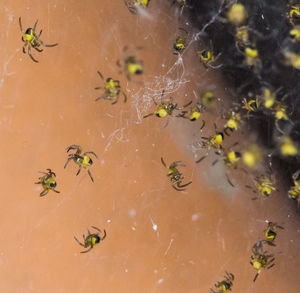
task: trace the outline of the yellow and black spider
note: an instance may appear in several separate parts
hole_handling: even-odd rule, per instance
[[[66,151],[68,152],[71,150],[76,150],[76,152],[72,154],[69,154],[68,158],[64,166],[65,169],[67,165],[72,159],[79,167],[79,169],[76,175],[77,176],[80,172],[82,167],[85,169],[87,169],[87,171],[93,183],[94,181],[92,175],[89,169],[86,168],[90,167],[93,163],[92,159],[86,154],[91,154],[98,158],[96,154],[93,152],[86,152],[81,155],[82,150],[80,146],[76,145],[72,145],[68,147],[67,146]]]
[[[258,98],[248,100],[245,98],[243,98],[242,101],[242,109],[243,109],[247,110],[247,114],[259,111],[260,104],[259,103]]]
[[[97,101],[100,99],[104,99],[112,101],[112,104],[116,104],[118,102],[121,91],[120,81],[119,80],[115,80],[111,78],[104,79],[103,74],[102,76],[101,72],[97,71],[104,84],[104,86],[95,88],[96,90],[100,89],[104,89],[104,94],[103,94],[95,100]],[[126,103],[127,99],[127,95],[122,91],[122,93],[124,97],[124,103]]]
[[[236,143],[230,147],[226,150],[223,150],[222,148],[222,152],[216,152],[217,155],[221,155],[223,159],[225,166],[229,168],[236,169],[237,169],[237,165],[241,157],[241,153],[233,150],[232,148],[238,144],[239,143]],[[230,178],[226,169],[225,173],[228,183],[233,187],[235,187]],[[214,165],[220,160],[217,159],[211,164]],[[242,170],[245,172],[245,170],[241,169]]]
[[[299,208],[300,204],[300,174],[300,170],[299,170],[292,175],[293,182],[293,186],[291,186],[288,192],[288,194],[289,198],[290,198],[297,201],[298,205]]]
[[[39,48],[41,45],[45,47],[53,47],[58,45],[58,43],[52,44],[45,44],[40,38],[40,37],[42,33],[42,29],[37,36],[36,31],[36,25],[37,27],[38,20],[36,20],[36,21],[33,28],[28,28],[24,33],[22,28],[21,17],[19,17],[19,23],[20,29],[23,35],[21,39],[25,43],[22,49],[24,54],[25,53],[26,53],[25,49],[27,45],[28,47],[27,53],[34,62],[39,62],[32,56],[31,52],[31,48],[32,48],[39,52],[41,52],[44,50]]]
[[[191,100],[188,104],[178,108],[178,104],[177,103],[173,103],[173,101],[172,97],[168,100],[170,101],[164,101],[164,96],[165,90],[163,90],[161,96],[161,103],[159,104],[155,101],[153,97],[152,98],[152,99],[154,103],[156,107],[157,105],[157,109],[154,113],[150,113],[144,116],[143,118],[146,118],[155,115],[156,117],[163,118],[167,117],[167,121],[163,128],[167,127],[167,126],[169,122],[169,117],[173,116],[173,111],[176,110],[181,110],[189,106],[192,102]],[[179,113],[176,117],[181,117]]]
[[[229,291],[231,291],[233,284],[234,279],[234,275],[232,273],[228,273],[225,269],[225,273],[224,280],[220,282],[218,281],[215,285],[216,289],[214,289],[210,288],[210,293],[221,293]],[[218,291],[215,291],[216,290]]]
[[[126,77],[129,81],[131,81],[131,77],[137,75],[141,75],[143,72],[143,61],[136,58],[134,54],[135,54],[136,51],[142,49],[141,47],[136,47],[133,51],[128,57],[126,53],[126,52],[128,48],[126,45],[123,49],[123,54],[122,52],[123,58],[123,63],[122,65],[118,59],[117,63],[117,66],[121,68],[121,69],[120,73],[124,73]]]
[[[206,68],[207,67],[214,69],[217,69],[223,66],[223,64],[215,64],[216,60],[218,59],[221,54],[219,54],[216,56],[215,57],[214,53],[212,49],[204,49],[197,51],[197,53],[198,57],[199,55],[200,60]]]
[[[253,267],[253,268],[257,270],[257,274],[255,276],[253,280],[254,283],[261,272],[262,270],[263,269],[268,269],[272,268],[275,264],[274,262],[275,258],[274,259],[274,254],[268,254],[266,253],[268,252],[263,250],[263,240],[258,240],[255,244],[252,249],[253,254],[250,258],[250,263]]]
[[[294,3],[296,4],[290,4],[288,8],[288,13],[287,13],[289,20],[292,25],[297,24],[300,22],[300,4],[298,3]]]
[[[48,173],[39,171],[39,173],[41,173],[45,175],[41,177],[39,177],[39,182],[35,182],[35,184],[41,184],[43,188],[43,190],[40,194],[40,196],[44,196],[50,191],[48,190],[52,190],[57,193],[61,193],[59,191],[55,190],[55,188],[57,184],[55,179],[56,175],[51,169],[47,169]]]
[[[223,132],[216,131],[218,130],[217,129],[216,124],[214,124],[215,130],[215,134],[212,135],[208,137],[201,137],[202,140],[200,144],[200,147],[205,149],[207,150],[206,154],[196,161],[196,163],[199,163],[208,156],[209,153],[212,148],[216,150],[216,154],[217,153],[221,154],[222,149],[222,143],[224,139],[224,135]],[[201,128],[202,130],[205,124],[205,123],[201,126]]]
[[[274,242],[276,238],[277,234],[277,229],[284,229],[284,228],[276,223],[270,222],[268,220],[268,225],[267,229],[264,230],[266,239],[265,242],[270,245],[272,246],[276,246]]]
[[[99,235],[102,231],[98,228],[94,226],[91,226],[91,227],[99,232],[100,233],[91,233],[88,228],[88,234],[86,238],[84,234],[83,233],[83,237],[84,243],[81,243],[74,235],[74,238],[78,244],[84,247],[84,248],[88,248],[88,250],[82,251],[79,253],[86,253],[90,251],[96,244],[98,244],[106,238],[106,231],[104,228],[103,232],[104,234],[101,238]]]
[[[177,168],[178,166],[185,167],[185,165],[180,163],[182,163],[182,161],[177,161],[173,162],[168,168],[167,166],[162,157],[161,156],[161,161],[164,167],[168,169],[168,174],[166,175],[170,178],[172,185],[173,188],[178,191],[183,191],[187,189],[183,188],[191,184],[193,182],[191,181],[185,184],[181,184],[184,178]]]
[[[232,133],[233,132],[238,130],[242,120],[241,115],[241,114],[235,111],[232,110],[230,111],[223,117],[227,119],[227,121],[224,126],[224,130],[223,130],[226,135],[229,136],[228,131],[229,129]]]
[[[186,47],[186,37],[181,36],[177,36],[177,37],[174,44],[173,45],[173,50],[174,50],[173,54],[178,55],[182,53]],[[179,28],[179,30],[183,31],[185,34],[186,35],[189,33],[183,28]]]
[[[140,8],[144,9],[148,7],[150,0],[124,0],[124,2],[126,6],[131,13],[136,14]]]
[[[253,189],[250,186],[246,185],[246,187],[252,189],[253,192],[256,193],[258,192],[259,194],[262,198],[266,198],[270,197],[270,196],[273,191],[277,191],[277,189],[275,186],[275,180],[272,176],[268,176],[262,175],[255,178],[256,184],[256,189]],[[256,197],[252,198],[252,200],[256,200],[258,199],[257,195]]]

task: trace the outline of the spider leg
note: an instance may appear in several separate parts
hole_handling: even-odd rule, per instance
[[[35,182],[34,184],[42,184],[42,182],[40,180],[39,182]]]
[[[26,52],[25,48],[28,44],[28,43],[26,40],[25,43],[22,48],[23,53],[25,54]]]
[[[29,44],[28,50],[28,54],[33,61],[37,63],[39,62],[35,59],[34,58],[31,53],[31,47]]]
[[[74,238],[78,244],[84,247],[84,243],[83,245],[74,235]]]
[[[97,101],[101,99],[108,99],[108,97],[106,93],[105,93],[99,97],[94,100]]]
[[[78,176],[81,171],[81,167],[82,168],[80,165],[77,173],[76,176]]]
[[[161,158],[161,162],[166,169],[167,167],[167,166],[162,157]]]
[[[169,122],[169,117],[168,117],[166,122],[165,125],[160,129],[164,129],[168,126]]]
[[[150,117],[150,116],[154,115],[154,113],[150,113],[142,117],[145,118]]]
[[[59,193],[61,192],[54,189],[53,190],[54,192]]]
[[[105,87],[104,87],[98,86],[100,87],[98,87],[93,88],[97,90],[100,89],[105,89]]]
[[[104,234],[102,238],[99,239],[104,240],[106,237],[106,230],[104,228],[103,232]]]
[[[66,150],[68,152],[71,150],[75,149],[75,151],[76,149],[79,155],[81,152],[82,151],[80,146],[76,145],[71,145],[67,147]]]
[[[65,169],[68,164],[73,158],[73,156],[70,156],[67,160],[64,166]]]
[[[92,245],[88,250],[84,251],[79,252],[81,253],[86,253],[90,251],[93,247]]]
[[[199,163],[207,157],[208,153],[196,161],[196,163]]]
[[[101,72],[99,71],[97,71],[97,72],[101,79],[105,82],[105,80]]]
[[[157,107],[158,105],[154,98],[152,97],[151,97],[153,101],[153,102]]]
[[[94,181],[94,180],[90,171],[89,169],[88,172],[88,173],[92,181],[93,183]]]
[[[187,183],[182,185],[179,183],[176,185],[180,188],[183,188],[191,184],[193,182],[191,181]]]
[[[122,93],[124,97],[124,103],[128,102],[127,101],[127,96],[122,90]]]
[[[190,102],[186,104],[179,108],[176,107],[177,110],[180,110],[185,108],[192,104],[192,101],[190,101]]]
[[[41,197],[46,195],[49,191],[49,189],[44,189],[46,190],[43,190],[40,194]]]
[[[118,102],[119,98],[119,94],[118,93],[115,97],[116,99],[113,103],[112,101],[112,105],[116,104]]]
[[[253,280],[254,283],[259,275],[259,271],[255,276]]]
[[[43,49],[39,49],[38,47],[33,47],[36,51],[41,52],[43,51]]]
[[[37,19],[34,25],[33,30],[35,32],[38,21],[38,19]]]
[[[22,33],[23,33],[22,25],[21,21],[21,17],[19,17],[19,26]]]
[[[227,127],[225,128],[224,128],[223,132],[228,136],[230,136],[230,134],[228,134],[228,130],[231,130],[229,131],[233,132],[231,128]]]
[[[220,160],[216,159],[217,160],[213,161],[212,166],[213,166]]]
[[[177,188],[173,183],[172,186],[175,190],[179,191],[183,191],[187,189],[181,189]]]
[[[165,102],[164,101],[164,98],[165,90],[164,88],[161,94],[161,103]],[[156,105],[157,105],[157,104],[156,103]]]
[[[227,173],[225,173],[226,178],[229,184],[233,187],[235,187],[235,186],[230,179]]]
[[[101,232],[101,228],[100,230],[99,228],[95,226],[91,226],[92,228],[100,232]]]
[[[52,44],[46,44],[42,41],[40,39],[41,44],[45,47],[54,47],[58,45],[58,43]]]

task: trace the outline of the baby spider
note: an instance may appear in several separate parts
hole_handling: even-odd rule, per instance
[[[298,148],[294,141],[293,141],[291,137],[287,136],[283,136],[279,141],[280,147],[280,151],[283,156],[295,156],[299,154]]]
[[[296,42],[300,40],[300,25],[298,25],[294,26],[289,32],[289,35],[292,42]],[[300,18],[300,15],[299,16]]]
[[[134,14],[138,14],[137,13],[139,9],[144,9],[148,7],[150,0],[124,0],[124,2],[129,11]]]
[[[259,147],[255,144],[250,144],[246,149],[242,151],[242,157],[243,163],[247,166],[251,168],[255,167],[261,160],[262,156],[262,152]]]
[[[225,123],[224,128],[224,130],[223,130],[226,135],[229,136],[228,131],[229,130],[232,132],[237,131],[241,122],[241,116],[239,113],[232,110],[231,110],[223,117],[227,119],[226,125]]]
[[[247,111],[247,115],[251,114],[249,113],[257,112],[259,109],[260,104],[259,103],[258,99],[259,98],[251,99],[249,101],[245,98],[243,98],[242,101],[242,109],[248,110]]]
[[[197,55],[200,57],[200,61],[204,64],[205,67],[209,67],[210,68],[215,69],[219,68],[223,66],[222,64],[214,65],[214,63],[220,55],[219,53],[215,58],[215,56],[212,50],[210,49],[202,49],[204,50],[197,51]]]
[[[255,178],[256,184],[256,190],[254,189],[251,190],[255,193],[257,193],[258,190],[259,195],[263,198],[267,198],[271,195],[272,191],[276,191],[277,190],[275,186],[275,179],[270,176],[260,176]],[[252,198],[252,200],[256,200],[258,199],[257,195],[256,197]],[[247,188],[251,188],[250,186],[246,185]]]
[[[236,26],[240,26],[244,23],[247,18],[247,12],[244,6],[240,3],[234,3],[229,9],[227,13],[227,18],[229,22]]]
[[[71,150],[76,150],[76,152],[68,155],[68,158],[64,166],[65,169],[67,165],[72,159],[79,167],[79,169],[76,175],[77,176],[80,172],[82,167],[86,169],[88,167],[92,165],[93,163],[92,159],[88,156],[87,155],[87,154],[91,154],[98,158],[96,154],[93,152],[86,152],[81,155],[80,155],[82,151],[81,147],[77,145],[72,145],[66,148],[67,152],[68,152]],[[94,181],[92,175],[89,169],[87,171],[92,181],[93,183]]]
[[[221,145],[224,139],[224,135],[222,132],[218,132],[216,126],[216,124],[214,124],[216,134],[215,132],[215,134],[208,137],[202,137],[201,136],[202,140],[200,144],[200,147],[205,149],[207,150],[206,154],[196,161],[196,163],[199,163],[208,156],[210,150],[213,148],[217,150],[216,153],[222,154],[221,153],[222,149],[222,145]],[[204,125],[203,124],[201,128],[202,130],[205,124]]]
[[[178,55],[182,53],[186,47],[186,38],[182,36],[177,36],[177,37],[174,44],[173,45],[173,50],[174,50],[173,54]],[[186,36],[188,33],[185,29],[181,28],[179,28],[179,30],[183,31],[185,34]]]
[[[296,4],[290,4],[288,8],[288,10],[289,10],[287,14],[290,22],[293,25],[298,24],[300,21],[300,4]]]
[[[24,33],[22,28],[21,17],[19,17],[19,23],[20,29],[23,35],[21,39],[25,43],[22,49],[24,54],[26,53],[25,49],[27,45],[28,47],[27,53],[34,62],[39,62],[32,56],[31,51],[31,47],[37,51],[42,53],[43,49],[38,49],[41,45],[45,47],[53,47],[58,45],[58,43],[52,44],[45,44],[40,38],[40,37],[42,33],[42,29],[37,36],[36,32],[36,28],[38,21],[37,19],[36,21],[33,28],[28,28]]]
[[[250,263],[257,271],[257,273],[254,278],[253,282],[255,282],[260,273],[261,273],[262,269],[268,269],[272,268],[275,264],[274,261],[275,259],[273,254],[268,255],[267,253],[268,252],[263,250],[263,242],[264,241],[260,240],[255,243],[255,244],[252,249],[253,254],[250,258]]]
[[[224,280],[220,282],[218,281],[215,285],[217,291],[216,291],[211,288],[210,289],[210,293],[221,293],[229,291],[231,291],[232,285],[233,287],[234,275],[232,273],[228,273],[225,269],[225,273]]]
[[[298,205],[299,208],[300,204],[300,171],[299,169],[298,171],[294,173],[292,177],[293,179],[293,186],[291,186],[288,192],[288,194],[289,198],[290,198],[297,201]]]
[[[131,77],[135,75],[139,75],[143,73],[143,61],[137,59],[134,55],[135,51],[142,49],[140,48],[142,47],[138,47],[134,49],[132,54],[128,56],[127,57],[126,52],[128,48],[125,46],[123,49],[123,54],[122,52],[123,58],[123,64],[122,66],[119,60],[117,62],[117,66],[121,68],[121,73],[125,72],[124,73],[126,77],[129,81],[131,81]]]
[[[35,184],[42,184],[43,190],[40,194],[40,196],[44,196],[50,191],[48,190],[52,190],[57,193],[61,193],[59,191],[55,190],[56,184],[57,186],[56,181],[55,179],[56,175],[51,169],[47,169],[48,173],[39,171],[39,173],[41,173],[45,175],[41,177],[39,177],[39,182],[35,182]]]
[[[190,110],[191,111],[183,111],[177,116],[180,117],[185,118],[190,120],[191,121],[195,121],[199,119],[201,115],[201,113],[205,112],[206,108],[199,100]],[[184,116],[189,112],[189,117]],[[196,94],[194,91],[194,95],[196,96]]]
[[[84,248],[88,248],[88,250],[82,251],[79,253],[86,253],[90,251],[94,246],[102,241],[106,238],[106,230],[103,230],[104,234],[102,238],[101,236],[100,238],[99,233],[91,233],[88,228],[88,234],[86,238],[84,234],[83,235],[84,243],[81,243],[74,235],[74,238],[78,244],[84,247]],[[94,229],[101,233],[101,230],[98,228],[94,226],[90,226]]]
[[[167,121],[163,128],[167,127],[167,126],[169,122],[169,117],[172,117],[173,115],[173,111],[176,110],[181,110],[189,106],[192,102],[191,100],[188,104],[187,104],[179,108],[177,106],[179,105],[173,103],[173,101],[172,96],[169,101],[164,101],[164,96],[165,90],[163,90],[161,96],[161,103],[159,104],[155,101],[153,97],[152,98],[152,99],[154,103],[156,107],[157,105],[157,109],[154,113],[150,113],[144,116],[143,118],[146,118],[155,115],[156,117],[163,118],[167,117]],[[176,116],[176,117],[180,117],[180,114]]]
[[[182,163],[182,161],[177,161],[173,162],[168,168],[167,166],[162,157],[161,156],[161,161],[164,167],[168,169],[168,173],[167,175],[170,179],[172,183],[172,187],[176,190],[178,191],[182,191],[187,190],[183,188],[193,183],[191,181],[185,184],[181,184],[184,178],[182,175],[183,174],[179,172],[177,168],[179,166],[185,167],[185,165],[180,163]]]
[[[265,243],[272,246],[276,246],[274,242],[276,238],[277,234],[277,228],[280,229],[284,229],[284,228],[276,223],[271,222],[267,221],[268,225],[267,229],[264,230],[267,240],[264,240]]]
[[[105,80],[101,72],[97,71],[100,77],[104,83],[104,87],[98,87],[94,88],[97,90],[100,89],[104,89],[104,94],[103,94],[95,100],[103,99],[110,100],[112,101],[112,104],[116,104],[118,102],[120,93],[121,93],[120,81],[118,80],[114,80],[111,78],[110,77]],[[127,98],[126,94],[122,91],[122,93],[124,97],[124,103],[126,103],[127,99]]]
[[[223,160],[226,167],[234,169],[237,169],[237,164],[241,157],[241,153],[235,151],[231,149],[239,143],[236,143],[225,151],[223,149],[221,153],[216,152],[217,155],[222,155]],[[226,169],[225,173],[226,177],[226,178],[229,184],[233,187],[235,187],[231,180],[230,179]],[[217,159],[212,163],[213,167],[219,160]]]
[[[201,99],[204,106],[205,107],[211,109],[215,108],[217,100],[218,100],[213,91],[207,90],[209,91],[205,91],[201,96]]]

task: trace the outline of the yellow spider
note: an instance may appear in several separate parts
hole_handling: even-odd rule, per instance
[[[174,50],[173,54],[178,55],[182,53],[186,47],[186,41],[185,37],[179,36],[176,39],[174,44],[173,45],[173,50]],[[181,28],[178,29],[181,30],[187,35],[188,33],[185,29]]]
[[[268,226],[267,229],[264,230],[265,234],[265,236],[267,240],[265,240],[266,243],[272,246],[276,246],[274,242],[276,238],[277,234],[277,229],[284,229],[284,228],[276,223],[270,222],[268,222]]]
[[[268,269],[272,268],[275,264],[274,261],[275,259],[273,254],[268,255],[267,253],[268,252],[263,250],[263,242],[264,241],[260,240],[255,243],[255,244],[252,249],[253,254],[250,258],[250,264],[251,264],[253,268],[257,270],[257,274],[255,276],[253,280],[254,283],[261,272],[262,270],[263,269]]]
[[[222,143],[224,139],[224,135],[222,132],[218,132],[216,126],[216,124],[214,124],[215,129],[216,133],[215,134],[208,137],[202,137],[201,136],[202,140],[200,144],[200,147],[206,149],[207,151],[205,155],[196,161],[196,163],[199,163],[208,156],[209,152],[212,148],[217,150],[216,153],[221,154],[222,148]],[[202,130],[205,124],[203,124],[201,128]]]
[[[183,191],[187,189],[183,188],[191,184],[193,182],[191,181],[185,184],[181,184],[184,178],[177,168],[179,166],[185,167],[185,165],[180,163],[182,163],[182,161],[177,161],[173,162],[168,168],[167,166],[162,157],[161,156],[161,161],[164,167],[168,169],[168,174],[166,175],[170,178],[172,185],[173,188],[178,191]]]
[[[220,153],[216,152],[217,155],[222,155],[223,160],[226,167],[234,169],[237,169],[237,164],[241,157],[241,153],[233,150],[232,148],[238,144],[239,143],[236,143],[230,147],[226,151],[222,150],[222,153]],[[230,178],[226,170],[225,173],[228,183],[233,187],[235,187]],[[217,159],[212,163],[213,167],[219,160]],[[242,170],[244,171],[243,168]]]
[[[161,103],[159,104],[155,101],[153,97],[152,98],[153,101],[157,109],[154,113],[150,113],[144,116],[143,118],[146,118],[154,115],[159,118],[163,118],[167,117],[167,121],[163,128],[167,127],[167,126],[169,122],[169,117],[172,117],[173,115],[174,110],[181,110],[189,106],[192,102],[191,100],[188,104],[178,108],[178,104],[177,103],[173,103],[173,101],[172,96],[169,101],[164,101],[164,96],[165,90],[163,90],[161,96]],[[179,113],[176,117],[181,117]]]
[[[215,285],[217,291],[213,290],[215,289],[210,288],[210,293],[221,293],[229,291],[231,291],[232,285],[233,287],[234,275],[232,273],[228,273],[225,269],[225,273],[224,280],[220,282],[218,281]]]
[[[275,179],[269,176],[265,176],[261,175],[263,176],[257,177],[255,178],[256,184],[256,189],[258,190],[252,189],[250,186],[246,185],[247,188],[251,188],[253,192],[257,194],[257,190],[259,194],[262,198],[268,198],[271,194],[272,192],[277,190],[275,186]],[[254,200],[258,199],[258,197],[255,197],[251,199]]]
[[[78,244],[84,247],[84,248],[88,248],[88,250],[82,251],[79,253],[86,253],[90,251],[96,244],[98,244],[106,238],[106,230],[103,230],[104,234],[101,238],[98,234],[102,232],[101,231],[100,229],[94,226],[91,226],[91,227],[99,232],[99,233],[91,233],[88,229],[88,234],[86,238],[84,234],[83,233],[83,237],[84,243],[81,243],[74,235],[74,238]]]
[[[52,190],[57,193],[61,193],[59,191],[55,190],[55,188],[57,184],[55,179],[56,175],[51,169],[47,169],[48,173],[39,171],[39,173],[41,173],[45,175],[41,177],[39,177],[39,182],[34,183],[37,184],[41,184],[43,188],[43,190],[40,194],[40,196],[44,196],[50,191],[48,190]]]
[[[131,77],[135,75],[141,75],[143,72],[143,62],[142,60],[138,60],[134,55],[135,51],[142,49],[141,47],[138,47],[134,49],[131,55],[127,56],[126,53],[127,49],[126,45],[123,49],[123,54],[122,52],[123,58],[123,64],[122,66],[119,60],[117,62],[117,66],[121,68],[120,74],[121,73],[125,72],[124,73],[126,77],[129,81],[131,81]]]
[[[250,112],[251,113],[256,112],[260,109],[259,108],[260,105],[258,99],[259,98],[251,99],[249,101],[245,98],[243,98],[242,101],[242,109],[248,110],[247,111],[248,116]]]
[[[68,158],[64,166],[65,169],[66,167],[71,160],[73,160],[79,167],[79,169],[76,175],[77,176],[80,172],[82,167],[85,169],[92,165],[93,163],[92,159],[86,154],[91,154],[98,158],[96,154],[93,152],[86,152],[81,155],[82,150],[80,146],[76,145],[72,145],[68,147],[67,146],[66,151],[68,152],[71,150],[76,150],[76,152],[72,154],[69,154]],[[87,171],[92,181],[93,183],[94,181],[92,175],[89,169]]]
[[[230,8],[227,13],[227,17],[228,21],[232,23],[233,25],[240,26],[244,23],[247,17],[247,12],[244,6],[240,3],[234,3]]]
[[[232,132],[237,131],[241,122],[241,115],[237,112],[233,111],[229,111],[225,117],[223,118],[227,118],[227,121],[225,125],[224,126],[224,132],[228,137],[229,135],[227,131],[229,130]]]
[[[32,48],[39,52],[41,52],[44,50],[39,48],[41,45],[45,47],[53,47],[58,45],[57,43],[53,44],[45,44],[40,38],[40,37],[42,33],[42,29],[37,36],[36,32],[36,28],[38,21],[37,19],[36,21],[33,28],[28,28],[24,33],[22,28],[21,17],[19,17],[19,23],[20,29],[23,35],[21,39],[25,43],[22,49],[24,54],[26,53],[25,49],[27,45],[28,47],[27,53],[34,62],[39,62],[32,56],[31,52],[31,48]]]
[[[300,176],[300,170],[298,170],[298,171],[294,173],[292,177],[293,179],[293,186],[291,186],[288,192],[288,194],[289,198],[290,198],[297,201],[298,205],[299,208],[300,204],[300,179],[299,174]]]
[[[217,98],[216,98],[215,94],[211,91],[206,91],[202,94],[201,98],[203,105],[208,108],[214,108],[216,105]]]
[[[124,0],[124,2],[126,6],[131,13],[136,14],[140,8],[144,9],[148,7],[150,0]]]
[[[298,25],[294,26],[290,31],[289,34],[290,38],[292,41],[293,42],[299,41],[300,39],[300,25]],[[300,19],[300,14],[299,16],[299,21]]]
[[[262,153],[258,146],[255,144],[251,144],[243,151],[242,152],[242,157],[243,163],[247,166],[251,168],[255,167],[261,160],[262,158]]]
[[[294,142],[291,137],[287,136],[283,136],[280,141],[280,151],[283,156],[295,156],[299,153],[297,145]]]
[[[292,4],[290,5],[289,6],[288,17],[291,24],[299,23],[300,19],[300,4]]]
[[[100,89],[104,89],[104,94],[103,94],[95,100],[103,99],[110,100],[112,101],[112,104],[116,104],[118,102],[121,91],[120,82],[119,80],[115,80],[111,78],[110,77],[105,80],[101,72],[97,71],[104,84],[104,87],[98,87],[94,88],[97,90]],[[122,91],[122,93],[124,97],[124,103],[126,103],[127,99],[127,98],[126,94]]]
[[[220,55],[219,53],[215,58],[215,56],[212,49],[205,49],[197,51],[197,55],[199,56],[200,60],[204,65],[205,67],[209,67],[213,69],[221,68],[222,64],[214,65],[215,62]]]

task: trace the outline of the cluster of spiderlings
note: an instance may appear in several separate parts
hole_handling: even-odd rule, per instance
[[[300,1],[292,0],[287,1],[275,0],[271,2],[266,0],[242,1],[219,0],[207,1],[189,0],[188,5],[192,7],[189,12],[194,24],[202,33],[199,37],[201,43],[201,36],[205,35],[206,42],[210,42],[214,51],[221,55],[219,61],[222,65],[218,70],[224,73],[224,77],[232,86],[235,92],[233,96],[233,103],[242,105],[243,110],[247,110],[246,121],[251,132],[257,134],[259,143],[256,147],[260,152],[243,155],[243,161],[248,167],[255,166],[258,161],[264,162],[264,158],[274,166],[285,166],[283,176],[292,178],[292,174],[297,171],[300,160],[299,152],[300,138],[300,116],[299,99],[300,87],[299,83],[300,67]]]

